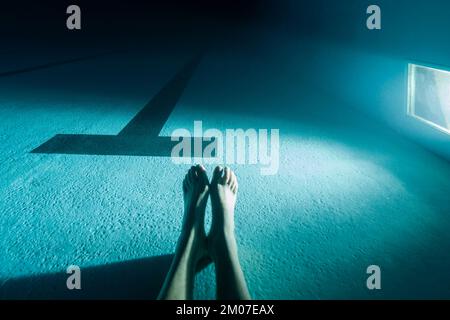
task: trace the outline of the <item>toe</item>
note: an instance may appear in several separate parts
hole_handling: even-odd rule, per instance
[[[224,170],[224,174],[222,179],[222,183],[225,184],[229,184],[230,182],[231,176],[231,172],[230,168],[226,167]]]
[[[238,183],[236,179],[233,187],[233,191],[232,189],[233,193],[235,193],[236,194],[238,190]]]
[[[235,184],[234,180],[233,182],[232,180],[229,184],[230,189],[233,190],[234,190]]]
[[[200,180],[203,184],[207,185],[209,184],[209,180],[207,175],[206,170],[202,165],[197,165],[197,174]]]
[[[196,168],[193,166],[192,166],[189,171],[188,174],[190,182],[191,183],[193,183],[196,177]]]
[[[235,171],[231,171],[230,169],[230,183],[237,184],[237,178],[234,172]]]
[[[214,170],[212,178],[211,183],[214,184],[218,183],[220,178],[221,178],[222,172],[223,171],[222,167],[218,166],[214,169]]]
[[[184,180],[184,185],[187,187],[185,188],[189,188],[189,187],[191,183],[189,174],[190,173],[186,174]]]
[[[230,178],[228,184],[233,193],[236,193],[237,191],[238,181],[237,183],[237,178],[234,172],[230,170]]]

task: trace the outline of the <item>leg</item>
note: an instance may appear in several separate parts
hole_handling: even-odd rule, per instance
[[[215,263],[216,271],[217,297],[219,300],[226,299],[232,299],[247,300],[251,299],[241,267],[238,257],[237,246],[234,230],[234,211],[238,186],[235,174],[228,168],[222,169],[218,166],[214,171],[210,186],[212,210],[212,224],[208,242],[209,251],[212,258]]]
[[[158,299],[169,300],[179,300],[192,299],[195,273],[200,260],[204,261],[207,256],[206,239],[204,228],[204,216],[209,192],[208,181],[205,169],[201,166],[191,167],[183,182],[184,208],[184,214],[182,231],[178,241],[174,258],[160,293]]]

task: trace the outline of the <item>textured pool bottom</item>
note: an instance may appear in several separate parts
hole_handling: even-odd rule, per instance
[[[206,57],[161,133],[165,137],[174,129],[192,126],[194,120],[202,120],[205,127],[223,130],[230,128],[280,128],[280,168],[276,176],[261,176],[258,166],[234,166],[240,185],[236,215],[236,227],[241,261],[252,296],[263,299],[404,298],[450,297],[449,251],[449,164],[381,127],[362,125],[350,118],[340,122],[328,111],[334,101],[306,88],[284,98],[274,93],[255,97],[254,104],[248,103],[254,91],[233,92],[233,86],[216,86],[208,75],[209,70],[231,67]],[[0,201],[0,269],[1,297],[60,297],[65,298],[88,297],[155,298],[164,277],[179,234],[182,216],[181,181],[189,165],[174,165],[170,158],[142,157],[29,154],[31,150],[56,133],[116,134],[176,70],[173,66],[143,84],[140,76],[128,78],[116,84],[128,99],[110,98],[106,95],[86,95],[81,87],[68,92],[48,89],[67,72],[77,69],[82,79],[84,71],[98,68],[99,72],[88,81],[99,82],[110,73],[107,62],[90,62],[41,73],[28,74],[2,90],[0,109],[1,168]],[[197,276],[196,298],[214,298],[214,269],[210,267]],[[82,291],[76,292],[65,290],[65,268],[71,264],[80,265],[82,272]],[[373,292],[366,289],[366,268],[374,263],[382,269],[382,291]],[[46,78],[49,86],[22,94],[23,89],[38,84],[41,76]],[[102,92],[117,91],[113,84],[107,83],[98,88]],[[273,106],[288,103],[290,112]],[[206,166],[210,173],[214,166]],[[230,81],[225,74],[223,82]]]

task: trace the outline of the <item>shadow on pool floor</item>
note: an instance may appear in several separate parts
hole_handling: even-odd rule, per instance
[[[162,255],[152,257],[92,267],[81,268],[81,290],[68,290],[66,286],[66,280],[70,275],[63,272],[46,274],[0,281],[3,285],[0,288],[0,299],[156,299],[172,260],[173,255]]]

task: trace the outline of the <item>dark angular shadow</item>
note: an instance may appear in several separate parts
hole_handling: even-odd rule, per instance
[[[104,155],[149,156],[153,156],[170,157],[172,148],[177,142],[172,142],[170,137],[158,137],[159,133],[179,100],[201,59],[201,56],[197,56],[184,66],[143,108],[117,135],[60,134],[55,136],[31,152],[32,153],[61,154]],[[191,138],[191,146],[195,143],[196,139]],[[197,139],[200,143],[203,139]]]
[[[43,64],[35,66],[19,69],[8,71],[0,72],[0,77],[4,77],[13,76],[18,74],[30,72],[38,70],[52,68],[58,66],[74,63],[106,56],[117,52],[109,52],[107,53],[98,54],[94,55],[90,55],[82,57],[75,58],[59,61]]]
[[[0,288],[0,299],[156,299],[160,290],[174,255],[163,255],[153,257],[86,268],[81,268],[81,290],[68,290],[66,286],[67,279],[70,275],[63,272],[11,279],[4,281],[0,280],[3,284]]]
[[[178,141],[171,141],[171,137],[160,137],[152,138],[141,136],[130,136],[92,135],[72,135],[60,134],[55,136],[51,139],[31,152],[31,153],[64,154],[93,155],[106,155],[137,156],[147,156],[170,157],[171,151]],[[203,151],[203,142],[202,138],[191,138],[191,146],[198,142],[202,147]],[[192,155],[196,157],[202,157],[202,153]]]

